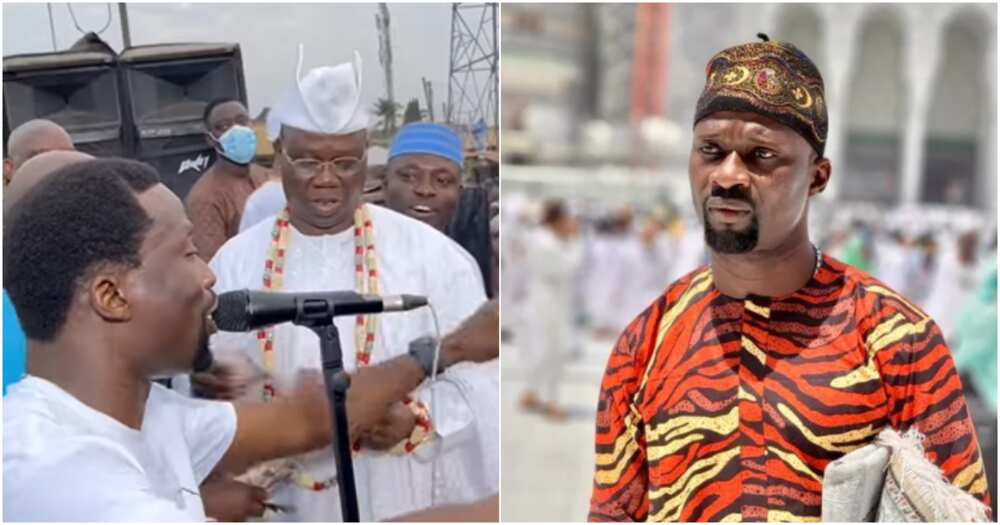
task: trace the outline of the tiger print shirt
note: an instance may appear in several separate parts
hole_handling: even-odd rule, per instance
[[[740,300],[724,296],[715,288],[710,270],[704,267],[680,279],[627,327],[612,350],[603,381],[596,423],[596,471],[589,516],[591,520],[712,521],[818,521],[821,515],[822,478],[826,464],[872,441],[886,424],[902,431],[914,425],[925,435],[925,453],[956,485],[989,504],[985,470],[953,360],[937,326],[925,313],[872,277],[825,255],[817,272],[801,290],[779,298],[752,296]]]

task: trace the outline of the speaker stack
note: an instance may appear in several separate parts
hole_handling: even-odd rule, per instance
[[[3,128],[5,145],[11,131],[27,121],[39,118],[48,119],[60,125],[69,133],[78,149],[96,156],[127,156],[129,139],[126,135],[122,112],[122,95],[119,89],[116,56],[112,53],[97,51],[71,51],[57,53],[29,54],[5,57],[3,61]]]
[[[184,199],[198,177],[212,164],[213,154],[204,137],[203,111],[212,100],[225,97],[239,100],[246,104],[246,94],[240,50],[238,44],[166,44],[128,48],[119,55],[120,73],[124,90],[130,94],[126,111],[136,139],[133,157],[155,166],[164,184]]]
[[[202,118],[205,106],[217,98],[231,98],[248,103],[239,44],[184,43],[130,47],[117,56],[111,50],[78,50],[4,57],[4,139],[17,126],[35,118],[49,119],[64,127],[70,134],[79,150],[98,156],[123,156],[147,162],[156,168],[164,184],[183,199],[197,179],[213,162],[213,152],[206,142]]]

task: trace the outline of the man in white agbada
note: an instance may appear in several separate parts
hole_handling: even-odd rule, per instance
[[[938,234],[940,250],[937,256],[937,263],[931,279],[928,295],[922,307],[936,321],[949,344],[953,345],[961,338],[961,334],[956,333],[960,319],[961,308],[975,293],[978,285],[983,281],[977,261],[978,236],[975,230],[969,229],[957,235],[949,233]]]
[[[522,409],[537,410],[557,419],[564,419],[567,414],[558,404],[559,383],[571,355],[574,321],[574,294],[576,274],[582,260],[582,246],[577,239],[577,223],[560,201],[547,204],[543,213],[542,224],[533,237],[528,256],[528,262],[531,269],[531,284],[526,302],[526,330],[516,338],[518,346],[526,350],[530,369],[527,384],[521,398]]]
[[[624,246],[624,234],[617,232],[594,231],[590,237],[589,264],[587,270],[586,287],[588,292],[587,313],[593,328],[600,337],[607,337],[616,331],[616,313],[620,306],[617,302],[620,284],[616,278],[608,278],[608,276],[618,274],[621,267],[618,256]]]
[[[442,335],[449,332],[486,300],[480,273],[473,259],[445,235],[427,225],[387,209],[362,203],[368,123],[360,98],[360,57],[355,53],[355,62],[313,69],[303,77],[301,48],[296,81],[271,112],[280,128],[275,162],[289,204],[286,210],[255,225],[227,242],[209,264],[217,276],[216,292],[247,288],[289,291],[352,290],[367,294],[422,294],[435,307]],[[474,501],[498,491],[498,369],[494,363],[481,364],[459,363],[412,392],[414,403],[395,403],[379,426],[355,441],[354,465],[361,521],[381,520],[442,504]],[[241,362],[257,376],[244,390],[246,399],[279,395],[290,386],[299,368],[321,368],[318,338],[307,328],[281,324],[268,333],[218,334],[209,342],[218,362]],[[436,333],[430,309],[361,318],[337,317],[346,371],[377,364],[406,353],[412,339]],[[294,458],[295,474],[276,488],[271,500],[289,511],[274,518],[283,521],[336,521],[342,518],[332,450],[327,449]]]
[[[618,255],[620,262],[619,271],[611,280],[619,284],[621,308],[609,313],[616,325],[624,329],[630,321],[640,314],[656,297],[662,294],[670,281],[667,280],[673,260],[677,257],[675,245],[665,232],[659,218],[652,216],[644,218],[641,231],[624,235],[626,241]]]

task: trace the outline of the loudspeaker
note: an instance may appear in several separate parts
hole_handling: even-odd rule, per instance
[[[5,145],[11,131],[27,121],[38,118],[48,119],[62,126],[71,136],[78,150],[98,156],[127,156],[130,138],[123,123],[122,107],[115,54],[106,52],[69,50],[62,52],[18,55],[3,58],[3,129]]]
[[[122,90],[130,94],[125,109],[135,140],[132,157],[153,165],[158,171],[164,184],[183,200],[197,179],[211,164],[214,154],[204,139],[203,112],[208,103],[219,98],[233,98],[246,104],[246,91],[239,44],[164,44],[128,48],[118,56]]]

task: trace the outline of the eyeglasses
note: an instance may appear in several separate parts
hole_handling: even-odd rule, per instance
[[[367,153],[360,158],[353,157],[340,157],[327,161],[320,161],[316,159],[306,158],[292,159],[283,148],[280,152],[291,165],[295,174],[300,177],[305,178],[310,178],[321,173],[328,165],[336,175],[343,177],[352,177],[359,174],[365,166]]]

